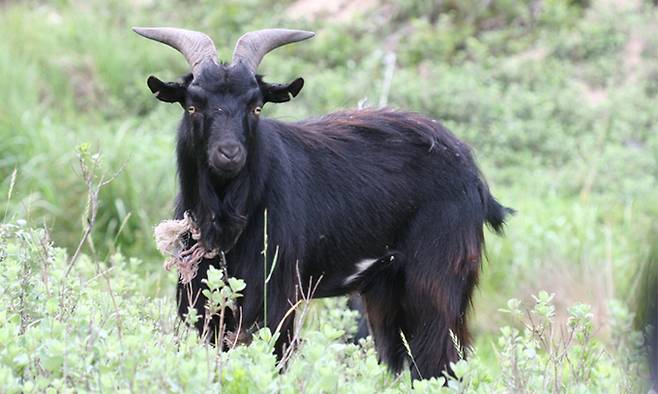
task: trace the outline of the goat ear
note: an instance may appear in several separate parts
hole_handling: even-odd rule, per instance
[[[174,82],[164,82],[153,76],[149,76],[147,83],[149,88],[156,98],[164,102],[172,103],[177,102],[183,105],[185,100],[186,86],[184,83]]]
[[[287,84],[271,84],[261,81],[260,85],[263,96],[263,101],[266,102],[280,103],[289,101],[294,97],[296,97],[303,87],[304,83],[304,79],[300,77]]]

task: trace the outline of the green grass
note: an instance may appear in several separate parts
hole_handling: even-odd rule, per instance
[[[622,9],[603,1],[582,2],[562,0],[534,2],[444,2],[438,7],[422,1],[383,2],[380,8],[343,17],[304,18],[292,14],[293,0],[271,4],[263,0],[211,2],[159,2],[120,0],[34,2],[0,2],[0,93],[0,195],[9,188],[11,173],[17,169],[17,179],[11,200],[0,199],[0,213],[9,212],[6,223],[26,219],[30,228],[46,226],[56,244],[72,251],[81,237],[86,199],[76,164],[75,147],[86,142],[102,155],[103,167],[109,174],[124,169],[101,194],[98,222],[86,251],[92,261],[105,261],[115,250],[141,261],[126,267],[144,286],[142,297],[172,297],[172,274],[164,273],[152,237],[153,226],[171,214],[175,189],[174,132],[181,110],[175,105],[162,105],[150,95],[145,83],[148,74],[172,81],[188,71],[183,58],[174,51],[139,38],[129,28],[134,25],[172,25],[202,30],[214,37],[222,58],[228,60],[234,41],[246,30],[274,26],[310,29],[319,33],[312,41],[283,48],[267,56],[260,69],[270,81],[287,81],[303,75],[306,87],[293,102],[264,108],[264,115],[293,120],[355,106],[365,97],[369,106],[380,103],[387,51],[395,51],[397,62],[387,102],[392,106],[418,111],[442,120],[457,136],[470,143],[496,197],[519,212],[510,220],[504,239],[487,234],[487,256],[473,314],[480,359],[496,364],[492,345],[502,325],[516,321],[497,311],[512,297],[527,301],[541,289],[556,293],[557,321],[567,320],[566,307],[581,301],[592,305],[597,336],[608,347],[613,343],[610,300],[632,301],[638,287],[641,263],[647,259],[652,241],[648,237],[658,214],[654,201],[658,191],[658,39],[655,33],[658,11],[650,2],[631,2]]]

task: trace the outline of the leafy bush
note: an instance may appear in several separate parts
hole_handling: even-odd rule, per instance
[[[234,347],[226,353],[220,353],[175,319],[174,300],[147,297],[140,278],[133,271],[140,261],[115,254],[106,262],[95,261],[84,256],[75,262],[75,269],[69,270],[71,262],[65,250],[53,247],[45,230],[33,230],[20,222],[0,224],[0,385],[5,392],[58,392],[72,390],[126,392],[138,391],[157,392],[221,391],[226,393],[293,392],[396,392],[412,390],[408,372],[396,378],[378,363],[371,338],[356,345],[344,343],[345,335],[355,328],[355,314],[336,302],[313,304],[295,353],[291,354],[286,366],[277,364],[272,347],[277,334],[265,329],[258,331],[249,345]],[[633,392],[641,387],[641,336],[632,329],[632,316],[621,303],[616,303],[610,321],[613,331],[613,347],[607,347],[594,336],[591,308],[585,304],[569,307],[566,327],[557,326],[552,295],[542,292],[535,298],[535,305],[525,314],[519,300],[509,300],[506,310],[523,329],[504,327],[499,335],[495,365],[480,360],[477,348],[468,358],[452,365],[457,378],[442,378],[416,382],[413,389],[420,392],[598,392],[615,386],[626,392]],[[220,270],[210,270],[206,282],[210,311],[221,315],[223,308],[230,307],[246,284],[223,276]]]

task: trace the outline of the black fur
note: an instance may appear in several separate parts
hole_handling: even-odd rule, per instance
[[[371,109],[338,112],[316,119],[293,123],[255,117],[251,109],[268,101],[281,101],[297,94],[303,82],[272,86],[236,67],[215,65],[193,80],[186,79],[180,88],[186,98],[183,107],[195,106],[195,112],[184,116],[179,129],[177,150],[180,187],[175,216],[181,218],[186,210],[192,213],[201,228],[202,242],[209,247],[225,249],[229,275],[246,280],[241,316],[228,316],[228,330],[235,330],[241,318],[243,328],[265,325],[275,329],[297,297],[298,271],[303,289],[319,281],[315,297],[329,297],[360,291],[380,358],[398,373],[407,358],[401,339],[401,331],[409,342],[414,359],[412,374],[414,378],[437,376],[459,357],[448,332],[454,332],[463,348],[469,344],[466,317],[480,268],[485,223],[500,233],[508,211],[493,198],[473,159],[469,148],[436,121],[418,114],[387,109]],[[278,248],[278,260],[267,290],[267,317],[264,313],[263,282],[263,246],[265,209],[268,217],[268,268]],[[213,165],[212,156],[227,143],[240,143],[242,164]],[[183,286],[179,285],[179,314],[184,315],[192,304],[203,317],[205,298],[200,294],[194,303]],[[275,352],[280,356],[292,330],[294,312],[284,321]],[[219,262],[204,260],[190,289],[196,298],[209,265]],[[377,260],[362,272],[358,272],[357,263],[367,259]],[[169,91],[168,97],[178,97],[178,93]]]

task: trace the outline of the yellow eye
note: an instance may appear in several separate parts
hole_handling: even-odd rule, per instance
[[[195,106],[189,106],[187,109],[187,111],[191,114],[196,112],[196,110]]]
[[[260,106],[256,106],[253,111],[253,112],[255,115],[259,115],[261,113],[262,109]]]

